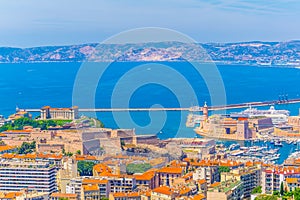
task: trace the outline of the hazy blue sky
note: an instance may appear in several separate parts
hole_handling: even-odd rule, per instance
[[[169,28],[185,33],[200,42],[229,42],[254,40],[275,41],[282,41],[296,39],[300,39],[300,0],[104,0],[0,0],[0,46],[14,46],[21,47],[45,45],[53,45],[74,44],[92,42],[100,42],[110,36],[129,29],[149,26]]]

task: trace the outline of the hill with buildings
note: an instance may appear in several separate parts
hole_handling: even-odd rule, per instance
[[[22,48],[0,47],[0,63],[15,63],[38,62],[81,62],[85,61],[100,62],[123,61],[181,61],[185,60],[192,61],[202,61],[206,62],[212,60],[218,63],[225,64],[243,64],[247,65],[280,66],[300,66],[300,41],[276,42],[267,42],[254,41],[250,42],[228,43],[218,43],[192,44],[176,42],[143,43],[139,44],[99,44],[95,43],[87,44],[63,46],[48,46],[28,48]]]

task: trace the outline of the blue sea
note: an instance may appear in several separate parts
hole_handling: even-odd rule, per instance
[[[231,104],[238,103],[277,100],[280,95],[288,95],[288,99],[299,98],[300,92],[300,69],[279,67],[265,67],[230,65],[217,65],[219,75],[211,73],[205,76],[193,68],[190,63],[178,62],[160,63],[121,62],[117,63],[91,63],[85,70],[82,63],[38,63],[16,64],[0,64],[0,114],[8,116],[14,112],[16,108],[39,108],[46,105],[54,107],[69,107],[76,103],[80,108],[92,106],[98,108],[125,107],[139,108],[160,107],[188,107],[200,104],[200,107],[206,101],[208,105],[212,105],[225,95],[219,97],[216,89],[214,94],[210,93],[211,87],[215,87],[214,83],[220,84],[220,77],[223,85],[217,86],[218,89],[224,86],[226,97],[226,103]],[[157,111],[155,112],[133,112],[115,113],[109,112],[87,113],[82,114],[96,116],[108,127],[115,128],[135,128],[138,134],[156,134],[163,139],[173,137],[195,137],[194,129],[185,127],[185,120],[188,112],[173,111],[163,112]],[[298,115],[300,104],[291,104],[289,105],[276,105],[276,109],[289,109],[292,115]],[[239,109],[226,112],[238,111]],[[211,70],[207,68],[204,72]],[[260,107],[264,109],[269,107]]]

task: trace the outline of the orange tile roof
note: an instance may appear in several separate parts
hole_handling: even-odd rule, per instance
[[[298,183],[298,179],[296,178],[286,178],[286,182],[289,183]]]
[[[193,177],[193,172],[190,172],[182,176],[182,178],[186,178],[185,179]]]
[[[31,130],[9,130],[1,132],[4,134],[15,133],[31,133]]]
[[[14,199],[14,198],[23,194],[22,192],[8,192],[8,194],[7,192],[3,198],[4,199]]]
[[[151,180],[155,175],[155,171],[148,171],[146,172],[141,175],[135,175],[133,176],[137,179],[135,180]]]
[[[162,187],[158,187],[152,190],[154,191],[152,192],[164,194],[166,195],[170,195],[169,196],[173,194],[172,190],[168,187],[166,186],[160,186]]]
[[[99,190],[99,188],[97,184],[91,184],[93,185],[88,184],[90,185],[83,185],[83,190],[86,191],[94,191]]]
[[[101,163],[99,164],[94,165],[93,170],[97,172],[99,174],[104,172],[108,172],[111,173],[112,171],[108,166]]]
[[[75,158],[77,161],[82,160],[96,160],[98,159],[94,156],[86,155],[75,155]]]
[[[76,198],[77,196],[77,194],[65,193],[53,193],[52,192],[51,197],[53,197],[60,198],[58,197],[67,198]]]
[[[159,173],[163,173],[178,174],[182,174],[183,170],[182,168],[178,167],[164,167],[159,170],[158,171]]]
[[[53,154],[49,153],[49,154],[38,153],[37,156],[39,158],[48,158],[57,160],[61,160],[63,157],[63,155],[61,154]]]
[[[217,187],[221,185],[221,183],[220,182],[216,182],[212,184],[211,183],[210,187]]]
[[[93,179],[83,179],[82,184],[107,184],[108,182],[108,180]]]
[[[13,146],[3,145],[4,146],[0,145],[0,152],[4,151],[11,150],[15,149],[16,147]]]
[[[194,196],[193,199],[194,200],[200,200],[205,199],[205,195],[201,194],[198,194]]]
[[[10,159],[14,158],[14,154],[9,153],[5,153],[4,155],[3,153],[1,157],[6,159]]]
[[[184,195],[190,192],[192,190],[190,188],[186,187],[182,188],[181,188],[179,193],[180,195]]]
[[[51,159],[60,160],[64,157],[60,154],[39,154],[41,153],[37,154],[36,153],[24,154],[10,154],[6,153],[1,155],[2,158],[10,159],[14,158],[23,159],[33,159],[40,158]]]
[[[113,197],[117,198],[128,197],[139,197],[140,195],[140,193],[138,192],[131,192],[127,193],[121,192],[115,192],[117,193],[112,193]]]
[[[206,180],[205,179],[201,179],[197,182],[200,184],[205,184],[206,182]]]

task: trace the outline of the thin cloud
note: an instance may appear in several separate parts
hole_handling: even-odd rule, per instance
[[[213,8],[217,8],[223,10],[231,11],[244,12],[248,12],[256,14],[292,14],[299,13],[300,6],[300,2],[299,1],[291,0],[276,0],[278,1],[272,0],[274,1],[268,0],[261,1],[255,0],[212,0],[205,2],[208,4]]]

